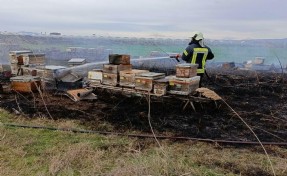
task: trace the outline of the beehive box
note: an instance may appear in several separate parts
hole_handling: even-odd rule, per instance
[[[24,56],[22,55],[10,55],[10,63],[13,64],[24,65],[25,61]]]
[[[49,69],[45,69],[43,74],[43,78],[48,79],[53,79],[54,77],[54,70]]]
[[[33,68],[27,67],[21,67],[22,71],[23,71],[23,75],[26,76],[36,76],[43,77],[45,70]]]
[[[29,92],[37,92],[39,87],[41,90],[41,81],[40,77],[34,76],[18,76],[10,78],[11,84],[11,89],[18,92],[28,93]]]
[[[16,55],[12,54],[9,54],[9,59],[11,64],[17,64],[18,63],[18,59]]]
[[[104,64],[103,67],[103,72],[106,73],[110,73],[119,74],[120,72],[121,71],[126,70],[130,70],[132,69],[132,65],[120,65],[108,64]]]
[[[167,91],[167,89],[169,81],[168,77],[165,78],[156,80],[154,80],[153,85],[154,83],[153,92],[156,96],[161,96],[166,95]]]
[[[45,63],[45,54],[31,53],[27,54],[24,54],[23,57],[23,64],[26,65],[44,65]]]
[[[169,89],[168,93],[173,94],[184,95],[188,95],[196,90],[199,86],[200,76],[195,76],[191,78],[179,78],[174,76],[169,79]]]
[[[225,69],[231,69],[235,67],[235,63],[233,62],[226,62],[222,64],[222,68]]]
[[[180,64],[176,65],[176,77],[183,78],[189,78],[193,77],[197,75],[197,72],[198,64],[189,64],[185,63],[187,64]]]
[[[135,89],[137,90],[152,91],[153,87],[153,80],[159,79],[165,77],[165,74],[163,73],[147,72],[146,73],[142,73],[135,76]]]
[[[42,77],[47,80],[54,80],[55,78],[55,74],[58,70],[66,68],[67,67],[61,66],[49,65],[45,65],[47,66],[44,66],[44,68],[40,68],[44,70],[43,75]],[[38,64],[38,67],[35,67],[40,69]]]
[[[24,61],[25,61],[23,56],[21,55],[17,57],[17,64],[20,65],[24,65]]]
[[[129,65],[130,63],[130,55],[124,55],[114,54],[110,54],[109,57],[109,63],[112,64],[118,65],[122,64],[125,65]]]
[[[263,64],[265,59],[262,57],[256,57],[252,62],[253,64],[258,65]]]
[[[27,51],[23,50],[25,51],[10,51],[9,54],[9,59],[11,64],[16,64],[23,65],[24,63],[23,55],[28,54],[32,54],[32,52],[31,51]]]
[[[103,73],[102,76],[103,74],[102,80],[102,84],[114,86],[117,86],[118,84],[118,78],[119,78],[118,74],[110,73]]]
[[[120,71],[120,86],[129,87],[135,87],[135,76],[141,73],[145,73],[150,71],[146,70],[143,70],[133,69],[132,70],[128,70]]]
[[[23,72],[23,76],[37,76],[37,70],[36,69],[32,69],[27,67],[22,67]]]
[[[93,71],[89,71],[88,74],[88,80],[92,83],[97,84],[101,84],[102,82],[103,77],[103,73],[102,70],[91,70]]]
[[[21,65],[20,67],[17,63],[11,63],[10,68],[11,66],[11,74],[16,75],[18,74],[19,69],[21,69]]]

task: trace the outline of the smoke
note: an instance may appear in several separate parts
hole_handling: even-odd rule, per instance
[[[127,54],[131,55],[132,59],[156,57],[162,57],[167,56],[168,53],[182,53],[189,41],[181,39],[155,38],[118,37],[104,36],[77,37],[71,36],[60,36],[54,37],[46,35],[39,35],[35,36],[27,35],[0,34],[0,62],[3,64],[9,64],[9,59],[8,57],[9,51],[18,50],[30,50],[36,53],[43,53],[46,55],[47,65],[61,65],[66,66],[69,59],[74,58],[84,58],[89,62],[108,61],[108,54]],[[210,47],[215,55],[215,58],[210,62],[231,62],[242,63],[255,58],[256,57],[263,57],[266,65],[279,65],[278,58],[280,59],[281,64],[285,69],[287,62],[287,39],[271,39],[267,40],[206,40],[206,45]],[[165,64],[172,65],[171,61],[167,59]]]

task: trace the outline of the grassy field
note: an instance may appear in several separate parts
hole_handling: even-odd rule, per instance
[[[35,118],[31,119],[7,113],[4,109],[0,109],[0,175],[109,175],[206,175],[210,176],[215,175],[273,175],[268,161],[262,149],[258,146],[232,146],[204,143],[192,141],[180,141],[160,140],[161,147],[159,147],[154,139],[143,139],[123,137],[108,135],[74,133],[67,131],[54,131],[38,129],[8,127],[4,123],[11,123],[31,125],[40,125],[53,127],[70,128],[86,128],[80,124],[75,120],[65,120],[57,121],[41,118]],[[276,175],[287,175],[287,149],[275,146],[265,146],[271,158]]]

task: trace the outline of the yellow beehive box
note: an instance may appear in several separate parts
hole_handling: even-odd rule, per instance
[[[135,87],[135,76],[141,73],[145,73],[150,71],[146,70],[143,70],[133,69],[132,70],[128,70],[120,71],[120,86],[129,87]]]

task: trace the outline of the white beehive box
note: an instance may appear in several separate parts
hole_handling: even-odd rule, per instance
[[[103,75],[103,74],[102,70],[91,70],[93,71],[89,71],[88,74],[88,80],[92,83],[100,83],[98,84],[102,83]]]

